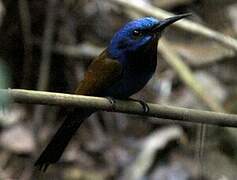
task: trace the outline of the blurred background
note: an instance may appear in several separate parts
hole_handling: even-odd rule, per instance
[[[210,126],[159,119],[116,113],[98,112],[85,121],[73,139],[58,163],[51,166],[45,174],[41,175],[41,179],[118,180],[196,180],[200,179],[211,180],[237,180],[237,131],[232,128]],[[144,16],[132,8],[112,0],[40,0],[0,0],[0,88],[19,88],[57,92],[72,93],[83,76],[85,70],[93,58],[98,55],[109,42],[114,33],[125,23],[134,18]],[[236,113],[237,109],[237,56],[235,51],[209,38],[172,26],[163,35],[158,54],[158,68],[153,78],[143,90],[133,97],[150,102],[181,107]],[[9,103],[9,99],[2,95],[0,99],[1,106],[0,119],[0,179],[34,179],[38,175],[33,172],[33,163],[57,129],[61,122],[63,115],[63,108],[52,106],[44,106]],[[233,38],[237,37],[237,0],[133,0],[128,2],[144,7],[144,3],[154,8],[160,8],[176,14],[188,12],[194,14],[189,19]],[[172,58],[166,55],[172,53]],[[182,64],[177,67],[177,62]],[[197,92],[198,88],[202,90]]]

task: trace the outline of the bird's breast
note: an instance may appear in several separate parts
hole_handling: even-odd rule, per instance
[[[151,78],[155,71],[157,62],[156,54],[151,53],[149,54],[144,54],[136,57],[132,57],[128,59],[127,58],[125,62],[123,65],[123,72],[121,77],[119,81],[116,82],[104,92],[105,97],[106,96],[111,96],[116,98],[125,99],[134,94],[144,87],[146,84]]]

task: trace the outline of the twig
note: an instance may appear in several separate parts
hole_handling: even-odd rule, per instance
[[[22,31],[24,43],[24,59],[23,72],[22,87],[25,88],[29,88],[31,75],[32,75],[32,41],[31,24],[31,20],[28,3],[26,0],[20,0],[19,3],[19,12],[20,14]]]
[[[219,102],[214,98],[210,92],[205,90],[203,86],[196,80],[191,71],[189,68],[169,45],[169,44],[165,39],[161,39],[159,45],[159,49],[162,55],[168,63],[177,73],[183,82],[208,106],[211,110],[215,111],[224,112],[224,110]]]
[[[56,8],[57,0],[49,0],[49,2],[47,10],[47,16],[44,33],[44,37],[42,45],[42,59],[40,67],[39,78],[37,88],[39,90],[46,90],[48,85],[48,82],[49,78],[48,78],[50,70],[50,58],[52,49],[52,45],[54,33],[55,17]]]
[[[52,46],[54,34],[54,28],[56,17],[56,10],[57,0],[49,0],[48,2],[46,18],[46,22],[44,31],[42,47],[42,58],[40,66],[38,83],[37,84],[37,90],[47,90],[49,78],[50,68],[51,56]],[[36,143],[37,141],[38,143],[38,132],[43,120],[43,116],[46,110],[45,106],[37,105],[34,110],[33,119],[33,131]]]
[[[174,24],[174,25],[183,29],[190,32],[205,36],[221,43],[231,48],[236,51],[237,51],[237,40],[231,37],[218,32],[204,26],[200,24],[192,22],[189,20],[182,20],[178,22]],[[112,1],[127,8],[129,8],[134,9],[140,13],[153,16],[162,19],[167,18],[173,15],[173,14],[159,8],[153,6],[147,3],[140,4],[135,2],[136,1],[120,0],[114,0]]]
[[[45,26],[43,43],[42,44],[42,60],[40,65],[39,76],[37,87],[37,90],[47,90],[48,83],[49,79],[50,65],[50,59],[51,54],[54,29],[55,19],[56,6],[57,0],[50,0],[47,9],[46,22]],[[35,108],[34,117],[33,117],[35,125],[34,126],[37,132],[37,130],[40,123],[41,125],[42,115],[43,117],[44,108],[41,106],[36,106]]]
[[[1,27],[3,20],[3,16],[4,18],[5,12],[6,10],[4,5],[2,1],[0,1],[0,27]]]
[[[206,143],[206,138],[208,130],[208,126],[205,124],[201,124],[197,126],[196,142],[195,155],[195,159],[197,162],[198,168],[201,175],[201,176],[205,174],[205,169],[206,167],[204,155],[205,155],[205,148],[204,150]]]
[[[142,115],[161,118],[166,119],[189,122],[211,124],[220,126],[237,127],[237,115],[231,114],[222,113],[218,113],[207,111],[195,110],[184,108],[168,106],[164,105],[152,104],[148,103],[150,111],[148,113],[144,113],[143,107],[138,102],[117,100],[114,106],[108,99],[101,97],[96,97],[77,95],[73,95],[60,93],[56,93],[40,91],[27,90],[19,89],[1,89],[0,92],[10,96],[14,101],[19,103],[38,104],[46,105],[69,106],[74,106],[86,108],[90,108],[107,111],[121,112],[125,113]]]

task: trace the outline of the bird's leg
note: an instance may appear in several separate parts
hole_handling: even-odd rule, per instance
[[[131,98],[126,99],[129,100],[134,101],[140,103],[143,109],[144,114],[145,113],[148,113],[150,109],[146,102],[142,101],[144,100],[139,100]],[[106,98],[111,104],[111,110],[114,111],[115,111],[115,107],[116,101],[113,97],[106,97]]]
[[[48,163],[46,163],[42,165],[36,167],[36,170],[46,172],[47,169],[50,164]]]
[[[105,98],[111,103],[111,111],[115,111],[115,107],[116,101],[113,97],[108,96],[108,97]]]
[[[46,171],[49,165],[48,163],[46,164],[42,167],[43,169],[42,168],[43,172],[47,172]]]
[[[145,113],[147,113],[151,110],[150,109],[148,105],[145,101],[141,100],[134,99],[132,98],[128,98],[128,100],[130,100],[140,103],[143,109],[144,114]]]

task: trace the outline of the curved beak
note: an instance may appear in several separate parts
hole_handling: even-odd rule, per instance
[[[160,21],[160,23],[151,30],[155,33],[157,33],[163,31],[166,27],[181,19],[186,17],[191,16],[191,13],[187,13],[183,14],[177,15],[174,16]]]

